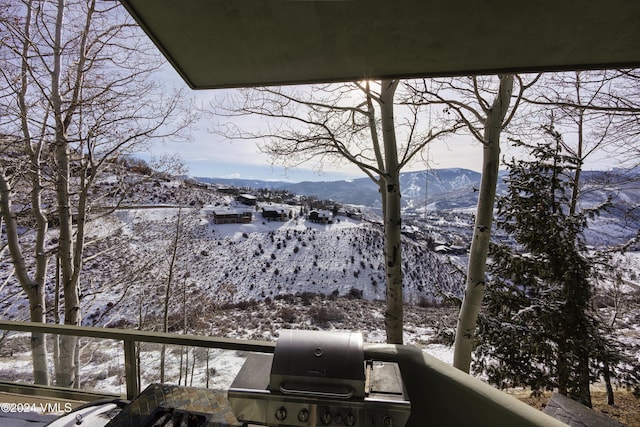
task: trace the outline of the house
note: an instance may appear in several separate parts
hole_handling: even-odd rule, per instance
[[[289,214],[287,210],[281,207],[267,206],[262,208],[262,216],[269,221],[286,221]]]
[[[253,195],[248,194],[244,193],[246,194],[242,194],[238,195],[237,200],[241,203],[245,205],[251,206],[255,206],[257,202],[257,197]]]
[[[346,215],[347,217],[358,220],[362,220],[363,216],[361,211],[357,210],[355,210],[349,209],[351,210],[347,210]]]
[[[309,212],[308,217],[309,221],[316,223],[329,224],[333,223],[333,215],[330,211],[324,210],[313,210]]]
[[[240,209],[233,209],[226,208],[222,209],[213,209],[213,219],[215,224],[243,223],[250,223],[252,220],[252,213],[250,210]]]
[[[401,234],[413,239],[415,239],[418,231],[419,231],[417,227],[410,225],[402,225],[401,228]]]
[[[238,191],[232,187],[220,186],[218,188],[217,186],[217,191],[224,194],[234,194]]]

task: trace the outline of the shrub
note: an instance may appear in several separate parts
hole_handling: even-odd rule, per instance
[[[422,308],[430,308],[437,307],[439,304],[431,298],[428,298],[424,296],[420,296],[416,305]]]
[[[295,323],[297,320],[297,315],[296,311],[292,308],[287,306],[281,308],[278,314],[278,315],[282,320],[283,322],[288,323]]]
[[[329,322],[335,321],[339,321],[344,319],[344,314],[338,309],[333,307],[329,308],[325,307],[317,307],[313,306],[315,307],[310,308],[309,313],[312,323],[319,326],[326,327]]]
[[[363,295],[363,291],[359,289],[352,287],[349,292],[349,297],[356,299],[362,299]]]
[[[310,292],[303,292],[301,295],[301,302],[304,306],[308,306],[311,305],[312,300],[314,296],[314,294]]]

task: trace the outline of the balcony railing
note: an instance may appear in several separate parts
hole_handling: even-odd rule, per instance
[[[272,353],[276,343],[223,338],[130,330],[100,328],[52,324],[6,321],[0,320],[0,330],[72,336],[83,338],[95,338],[122,342],[124,357],[124,368],[127,399],[133,399],[140,391],[138,365],[136,361],[136,343],[149,343],[190,347],[256,352]],[[95,398],[99,396],[112,396],[109,394],[70,389],[48,387],[56,397],[65,397],[85,400]],[[18,383],[12,383],[0,382],[0,391],[17,392],[21,394],[30,394],[32,390],[37,390],[38,386],[25,386]]]
[[[430,425],[467,426],[567,426],[563,423],[476,379],[434,358],[414,347],[382,344],[365,344],[365,359],[398,362],[412,405],[412,412],[407,427]],[[272,353],[276,343],[269,342],[117,329],[109,329],[63,325],[5,321],[0,320],[0,330],[21,332],[66,335],[120,341],[123,345],[126,398],[133,399],[140,391],[136,347],[137,343],[147,343],[251,352]],[[86,391],[55,387],[49,387],[13,382],[0,382],[0,391],[66,399],[93,400],[114,395],[95,391]]]

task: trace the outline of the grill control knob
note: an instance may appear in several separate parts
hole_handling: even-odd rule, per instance
[[[286,408],[282,407],[281,407],[277,409],[275,413],[275,417],[280,421],[281,421],[285,420],[287,416],[287,412]]]
[[[356,423],[356,416],[352,413],[350,412],[345,415],[345,424],[350,427],[354,426]]]
[[[342,414],[338,413],[337,412],[334,416],[334,422],[339,425],[343,423],[343,418]]]
[[[298,416],[298,420],[301,422],[307,422],[309,419],[309,415],[310,417],[309,411],[305,408],[304,408],[299,412]]]
[[[393,427],[393,421],[391,417],[389,416],[385,416],[383,419],[383,426],[386,427]]]
[[[325,410],[320,416],[320,420],[323,425],[329,425],[332,421],[332,417],[329,411],[327,410]]]

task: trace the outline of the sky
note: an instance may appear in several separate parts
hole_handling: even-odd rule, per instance
[[[297,182],[306,181],[323,181],[346,180],[367,176],[354,165],[344,161],[334,164],[324,164],[321,171],[316,164],[309,162],[294,168],[286,169],[278,165],[274,165],[269,157],[260,152],[257,141],[230,141],[209,131],[213,119],[201,117],[190,130],[190,141],[156,141],[149,152],[136,153],[135,155],[144,159],[159,158],[165,155],[177,155],[188,169],[188,174],[195,177],[231,178]],[[456,136],[453,140],[434,142],[424,154],[430,161],[419,159],[402,171],[407,171],[448,168],[464,168],[480,172],[482,163],[482,147],[469,136]],[[216,90],[191,90],[168,64],[162,76],[167,85],[186,89],[189,95],[194,97],[196,105],[207,106],[210,99],[217,95]],[[220,89],[227,91],[234,89]],[[261,119],[256,117],[256,122]]]
[[[285,181],[289,182],[346,180],[367,177],[356,166],[344,161],[334,164],[324,164],[321,172],[315,163],[309,163],[288,169],[273,164],[270,158],[259,150],[258,143],[254,141],[230,141],[209,132],[207,119],[201,119],[191,131],[191,141],[167,141],[154,143],[152,156],[159,157],[164,154],[177,155],[188,169],[188,175],[197,177],[250,179],[270,181]],[[430,144],[428,151],[424,154],[429,160],[419,159],[405,168],[403,172],[432,169],[461,168],[482,172],[482,146],[469,135],[454,136],[446,141],[436,141]],[[617,165],[615,160],[602,153],[599,157],[595,156],[590,157],[585,165],[585,169],[608,169]],[[503,143],[501,149],[501,157],[509,160],[512,156],[521,157],[507,143]],[[150,153],[140,153],[141,158],[149,159]]]
[[[273,164],[268,156],[260,152],[257,143],[252,141],[223,141],[219,136],[210,134],[205,130],[193,130],[193,142],[173,142],[155,143],[153,154],[158,157],[163,154],[178,154],[189,170],[189,175],[196,177],[231,178],[287,181],[292,182],[345,180],[366,177],[358,168],[345,162],[338,164],[325,164],[321,172],[316,165],[311,163],[288,169]],[[463,168],[480,171],[482,159],[482,150],[479,144],[471,142],[467,140],[450,141],[449,143],[437,142],[429,149],[430,162],[420,160],[404,171],[449,168]]]
[[[271,159],[260,151],[256,141],[242,140],[231,141],[209,131],[214,120],[203,115],[190,130],[190,141],[171,141],[155,142],[151,151],[135,154],[145,159],[158,158],[166,154],[178,157],[188,169],[188,174],[195,177],[254,179],[258,180],[298,182],[305,181],[323,181],[346,180],[367,176],[355,166],[346,161],[323,165],[321,171],[316,164],[309,162],[294,168],[287,169],[272,163]],[[428,150],[422,155],[429,160],[421,158],[404,168],[403,172],[429,169],[462,168],[480,172],[482,168],[482,149],[480,144],[469,135],[456,135],[445,141],[436,141],[430,144]],[[211,99],[220,95],[220,91],[228,91],[234,89],[204,90],[192,91],[171,67],[167,66],[163,76],[167,84],[186,89],[197,105],[206,107]],[[585,166],[586,169],[607,169],[616,165],[603,154],[600,158],[592,157]],[[506,142],[502,144],[502,157],[508,159],[517,154]],[[252,126],[252,121],[259,123],[260,117],[243,119],[243,126]]]

